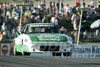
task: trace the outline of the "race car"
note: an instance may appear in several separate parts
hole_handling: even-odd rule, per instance
[[[14,45],[15,43],[14,48],[14,55],[16,55],[20,53],[23,55],[27,55],[25,54],[29,55],[31,53],[52,53],[52,56],[63,56],[61,55],[66,56],[71,55],[71,54],[72,38],[65,34],[61,34],[59,31],[58,27],[53,24],[49,23],[29,23],[31,24],[26,24],[23,28],[21,32],[22,32],[19,36],[14,39],[15,40]]]

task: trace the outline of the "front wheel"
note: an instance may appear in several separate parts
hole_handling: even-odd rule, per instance
[[[13,52],[14,56],[23,55],[21,53],[16,51],[16,47],[14,45]]]
[[[30,56],[30,52],[24,52],[25,57],[26,56]]]
[[[63,56],[71,56],[71,52],[65,52],[64,51]]]
[[[54,52],[53,51],[52,56],[61,56],[61,52]]]

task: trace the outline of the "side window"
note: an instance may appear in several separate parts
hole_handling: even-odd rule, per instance
[[[27,26],[24,31],[26,32],[24,33],[29,33],[29,27]]]
[[[21,31],[23,34],[25,31],[26,26],[24,26]]]

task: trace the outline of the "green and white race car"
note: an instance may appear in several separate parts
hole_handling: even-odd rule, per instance
[[[16,54],[21,53],[23,55],[33,53],[52,53],[53,56],[59,56],[64,55],[62,56],[67,56],[71,54],[72,38],[64,34],[60,34],[59,31],[59,30],[55,25],[48,23],[30,23],[32,24],[28,24],[23,27],[22,32],[19,36],[15,38],[14,53],[14,55],[18,55]]]

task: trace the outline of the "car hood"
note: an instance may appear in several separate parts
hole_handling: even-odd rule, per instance
[[[34,42],[67,42],[68,40],[68,39],[67,35],[63,34],[25,34],[28,35],[31,41]]]

